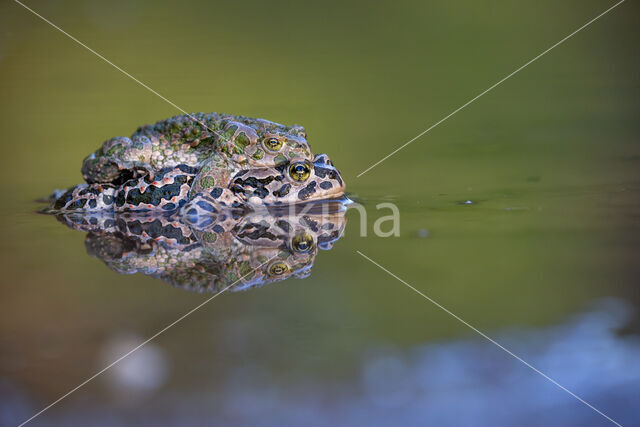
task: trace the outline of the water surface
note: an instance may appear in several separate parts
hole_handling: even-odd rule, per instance
[[[33,421],[42,425],[99,424],[280,424],[593,425],[608,424],[605,419],[358,255],[361,251],[622,424],[638,424],[640,301],[637,293],[640,203],[638,105],[637,5],[626,3],[359,179],[360,172],[608,7],[609,2],[452,4],[448,2],[375,4],[264,5],[259,3],[212,5],[202,2],[176,9],[172,3],[120,2],[109,8],[86,2],[33,2],[29,5],[179,105],[191,111],[222,111],[305,125],[314,151],[328,153],[344,176],[349,193],[368,209],[367,236],[360,236],[360,215],[349,209],[345,234],[330,251],[319,252],[309,278],[291,279],[246,292],[224,294]],[[179,112],[13,3],[1,5],[3,28],[0,38],[1,218],[0,266],[2,270],[0,387],[2,424],[18,424],[211,295],[184,291],[147,275],[120,275],[86,253],[83,233],[65,228],[51,217],[36,214],[36,198],[80,181],[80,161],[110,136],[131,134],[136,127]],[[401,209],[401,236],[381,239],[373,234],[373,220],[388,213],[375,205],[391,201]]]

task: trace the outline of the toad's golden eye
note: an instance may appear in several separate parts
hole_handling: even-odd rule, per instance
[[[289,167],[289,174],[292,179],[296,181],[301,182],[306,181],[310,176],[311,170],[310,166],[308,162],[293,162]]]
[[[273,276],[280,276],[286,273],[289,269],[288,265],[286,263],[282,262],[276,262],[269,267],[269,274]]]
[[[283,145],[283,142],[277,138],[274,137],[270,137],[263,140],[263,143],[266,149],[272,151],[277,151],[281,149]]]
[[[298,253],[308,253],[313,249],[314,245],[314,241],[312,236],[308,233],[302,232],[293,237],[291,244],[294,251]]]

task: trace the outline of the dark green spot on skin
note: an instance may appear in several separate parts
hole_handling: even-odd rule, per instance
[[[246,134],[247,133],[241,132],[236,136],[235,142],[236,144],[237,145],[243,148],[250,144],[250,140]]]
[[[248,278],[249,278],[249,275],[252,271],[251,267],[249,263],[245,261],[238,264],[238,272],[240,273],[241,277]]]
[[[237,126],[233,125],[232,125],[224,131],[222,135],[223,135],[225,141],[230,141],[233,137],[238,128]]]
[[[216,241],[217,240],[217,236],[215,233],[209,232],[205,232],[207,233],[204,233],[203,237],[202,237],[204,241],[208,243],[212,243]]]
[[[111,156],[122,151],[123,151],[124,147],[121,145],[119,144],[112,147],[106,152],[106,156]]]
[[[213,177],[209,176],[206,176],[201,179],[201,186],[206,189],[213,187],[215,185],[215,181]]]
[[[206,136],[208,137],[201,138],[199,144],[200,146],[211,145],[213,142],[214,141],[212,136]]]
[[[264,156],[264,151],[263,151],[260,149],[259,149],[254,153],[253,158],[259,160],[263,158]]]
[[[282,154],[278,154],[274,159],[275,164],[277,165],[282,164],[287,162],[289,160]]]

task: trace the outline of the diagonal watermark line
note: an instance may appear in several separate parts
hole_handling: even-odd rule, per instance
[[[624,2],[626,0],[621,0],[565,37],[542,52],[538,55],[521,66],[494,84],[447,115],[416,136],[393,151],[357,175],[358,178],[377,166],[386,160],[448,119],[481,97],[502,83],[546,54],[600,18],[605,15]]]
[[[495,345],[502,350],[552,383],[593,410],[617,426],[622,427],[619,423],[614,420],[574,393],[518,356],[487,335],[470,324],[443,306],[396,275],[360,251],[355,251],[361,256],[388,274],[408,287],[439,308]]]
[[[199,124],[213,133],[219,136],[219,133],[211,129],[203,122],[195,117],[190,113],[153,89],[123,69],[76,38],[56,25],[52,22],[18,0],[13,1],[18,4],[36,16],[74,41],[125,75],[143,87],[169,104],[187,116],[195,122]]]
[[[181,316],[129,351],[75,387],[42,409],[20,424],[19,427],[23,426],[31,421],[70,395],[90,382],[127,357],[157,337],[201,308],[246,277],[271,261],[277,257],[272,257],[257,267],[244,274],[237,280],[221,290]]]

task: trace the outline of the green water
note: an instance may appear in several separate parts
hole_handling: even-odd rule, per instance
[[[254,291],[221,296],[152,342],[165,372],[154,386],[128,388],[129,373],[106,373],[36,419],[41,425],[78,423],[89,417],[103,422],[143,424],[158,420],[171,424],[212,423],[242,425],[260,421],[267,425],[334,422],[346,424],[420,424],[427,419],[395,402],[394,368],[387,369],[390,391],[356,404],[347,398],[367,390],[370,354],[404,354],[418,347],[476,340],[487,356],[466,363],[490,367],[483,384],[499,385],[507,368],[537,382],[532,387],[549,397],[549,406],[530,407],[532,392],[512,401],[513,417],[500,418],[486,401],[483,412],[464,405],[432,421],[436,424],[467,424],[465,407],[478,425],[495,423],[606,424],[605,419],[510,357],[356,253],[360,251],[488,335],[529,330],[505,336],[505,347],[527,341],[531,331],[556,331],[605,301],[618,301],[631,314],[612,329],[625,331],[620,340],[637,339],[640,191],[638,129],[638,6],[628,1],[365,174],[361,172],[613,4],[605,1],[480,2],[236,3],[109,2],[31,1],[27,5],[187,111],[219,111],[305,125],[313,151],[328,153],[344,177],[348,192],[368,209],[368,236],[361,236],[358,213],[350,209],[345,236],[331,250],[319,253],[309,278],[270,285]],[[34,199],[79,182],[81,160],[111,136],[131,134],[138,126],[181,113],[12,1],[0,5],[0,114],[1,267],[0,395],[13,405],[2,406],[3,423],[21,422],[208,297],[185,292],[143,275],[119,275],[85,253],[82,233],[65,228],[50,217],[36,215]],[[547,366],[546,373],[622,424],[637,424],[640,377],[629,375],[625,384],[602,385],[608,371],[577,363]],[[401,211],[401,237],[381,238],[372,233],[373,220],[388,213],[375,205],[393,201]],[[637,346],[629,358],[616,363],[616,372],[637,370]],[[450,383],[430,386],[430,402],[439,402]],[[522,381],[501,386],[505,393],[518,396]],[[536,357],[526,346],[519,355],[526,360]],[[578,374],[593,381],[588,387],[574,378]],[[611,392],[613,386],[629,391],[623,397]],[[550,418],[526,418],[528,413],[544,414]],[[457,393],[445,400],[455,404]]]

